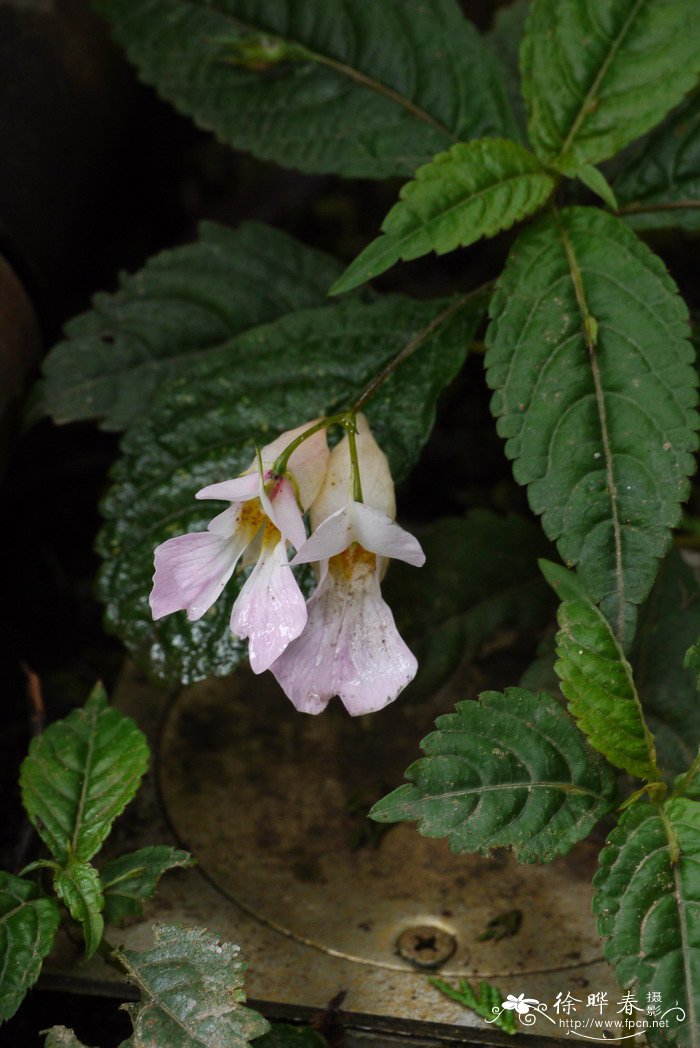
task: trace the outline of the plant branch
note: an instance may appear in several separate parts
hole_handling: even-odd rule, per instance
[[[676,210],[700,210],[700,200],[695,200],[689,199],[687,200],[661,202],[654,204],[631,204],[618,208],[615,214],[620,217],[628,215],[650,214]]]
[[[475,289],[463,294],[453,302],[427,325],[413,336],[402,348],[399,352],[371,381],[352,406],[354,412],[360,412],[365,404],[394,372],[439,328],[456,314],[468,302],[480,294],[487,292],[493,285],[494,281],[489,281]]]

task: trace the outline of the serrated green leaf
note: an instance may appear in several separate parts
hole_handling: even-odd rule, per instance
[[[104,916],[106,921],[114,923],[143,913],[143,902],[155,894],[160,877],[168,870],[191,866],[195,862],[187,852],[164,845],[146,847],[111,860],[99,871],[104,897]]]
[[[527,485],[529,501],[567,564],[577,566],[583,583],[622,637],[630,638],[635,607],[648,596],[661,558],[670,546],[670,527],[677,523],[688,488],[687,476],[694,473],[698,423],[694,350],[687,338],[687,311],[663,265],[618,219],[595,208],[572,208],[539,221],[517,239],[491,304],[492,323],[487,333],[487,382],[496,390],[491,404],[518,482]]]
[[[307,1026],[295,1026],[283,1023],[272,1023],[269,1032],[256,1039],[254,1048],[326,1048],[328,1042],[319,1032]]]
[[[84,936],[86,958],[91,957],[100,944],[104,928],[104,922],[101,912],[104,907],[104,901],[98,872],[91,864],[84,862],[70,861],[66,867],[57,871],[54,877],[54,886],[57,896],[63,901],[74,920],[81,924]]]
[[[246,647],[229,632],[230,607],[244,580],[239,574],[228,584],[225,596],[198,622],[188,623],[183,612],[153,623],[147,601],[151,583],[154,546],[173,535],[202,529],[213,515],[211,507],[194,499],[195,492],[207,484],[236,475],[252,461],[255,441],[262,445],[284,430],[353,401],[383,366],[404,346],[425,337],[417,351],[388,380],[365,407],[379,445],[387,452],[395,477],[405,476],[433,426],[437,398],[461,366],[484,307],[481,300],[419,302],[393,295],[371,304],[351,300],[321,309],[302,311],[251,331],[161,390],[147,419],[129,431],[123,443],[123,458],[114,471],[115,484],[102,509],[108,521],[98,543],[105,562],[98,586],[107,610],[107,625],[120,635],[139,661],[164,679],[188,681],[229,673],[242,659]]]
[[[615,177],[614,187],[620,206],[620,214],[630,226],[639,230],[678,227],[691,231],[700,230],[700,93],[695,93],[671,114],[669,118],[634,150]]]
[[[552,193],[556,182],[529,151],[514,142],[498,139],[485,139],[466,144],[460,143],[439,154],[428,164],[418,169],[415,179],[402,188],[399,201],[390,211],[382,224],[383,235],[371,243],[352,263],[330,291],[335,294],[348,291],[370,280],[401,260],[409,261],[432,251],[439,255],[473,243],[483,237],[491,237],[538,210]]]
[[[646,725],[632,675],[632,670],[608,622],[599,610],[581,590],[574,577],[557,565],[541,562],[546,577],[563,597],[558,613],[559,631],[556,638],[557,661],[554,668],[559,677],[561,690],[568,701],[570,711],[594,747],[616,766],[647,780],[655,780],[659,777],[653,740]]]
[[[420,671],[410,689],[412,696],[433,694],[468,655],[492,637],[498,628],[505,627],[526,631],[538,628],[547,621],[552,610],[551,596],[537,566],[537,558],[546,551],[547,544],[538,525],[514,514],[504,517],[484,509],[477,509],[462,518],[440,518],[419,536],[426,555],[426,564],[420,572],[408,570],[399,562],[393,564],[382,586],[389,605],[395,607],[397,626],[418,658]]]
[[[484,980],[480,981],[478,993],[467,980],[462,979],[459,983],[459,988],[455,988],[448,983],[438,978],[430,978],[429,982],[446,996],[472,1011],[477,1015],[489,1021],[493,1026],[501,1029],[508,1034],[515,1034],[517,1030],[514,1011],[502,1009],[503,999],[498,989]]]
[[[649,727],[654,736],[659,765],[670,777],[682,773],[692,761],[700,744],[700,704],[693,667],[684,666],[684,655],[700,635],[700,589],[694,575],[677,550],[672,550],[663,562],[654,587],[647,602],[640,610],[638,630],[629,658],[634,674],[634,679]]]
[[[284,165],[314,172],[333,172],[353,177],[383,178],[395,175],[410,176],[419,165],[456,140],[511,132],[512,118],[496,68],[473,25],[466,20],[454,0],[382,0],[382,4],[336,0],[306,0],[302,6],[292,0],[214,0],[206,6],[193,0],[99,0],[97,7],[113,24],[114,34],[138,68],[143,79],[204,128],[213,130],[222,141]]]
[[[221,347],[243,331],[297,310],[325,304],[328,289],[342,270],[338,262],[283,233],[258,223],[246,223],[236,231],[208,221],[201,224],[197,242],[156,255],[135,275],[122,275],[117,293],[95,295],[92,309],[71,320],[65,327],[65,339],[51,350],[43,364],[45,407],[57,423],[97,417],[105,430],[123,429],[143,415],[160,386],[173,374],[184,372],[202,356]]]
[[[410,782],[376,803],[369,816],[380,822],[419,820],[418,832],[429,837],[448,837],[453,851],[488,853],[494,847],[512,847],[519,862],[549,861],[569,851],[614,804],[615,786],[610,770],[590,748],[560,705],[548,695],[535,696],[515,687],[503,693],[484,692],[478,701],[459,702],[454,713],[437,718],[437,731],[422,739],[421,746],[426,756],[410,766],[405,775]]]
[[[539,157],[568,174],[609,157],[651,128],[695,86],[700,68],[700,50],[697,45],[696,0],[548,0],[534,0],[521,53],[524,94],[528,108],[530,141]]]
[[[20,782],[23,803],[35,828],[56,859],[64,865],[73,860],[86,862],[97,852],[110,832],[112,823],[134,796],[148,765],[149,752],[145,737],[130,718],[109,707],[104,689],[99,684],[93,691],[83,708],[75,710],[62,720],[51,725],[31,742],[29,752],[20,769]]]
[[[27,991],[36,981],[40,973],[43,960],[51,949],[60,920],[59,908],[53,899],[40,898],[35,884],[0,870],[0,1022],[9,1019],[17,1010]]]
[[[486,35],[486,39],[494,54],[500,70],[506,92],[517,127],[519,141],[527,142],[526,124],[527,119],[522,91],[519,63],[519,54],[530,6],[530,0],[514,0],[516,1],[496,10],[492,29]]]
[[[46,1037],[44,1043],[44,1048],[89,1048],[78,1039],[73,1031],[63,1026],[54,1026],[46,1032]]]
[[[700,904],[700,803],[678,798],[661,806],[638,802],[624,813],[617,828],[612,831],[600,856],[600,868],[594,879],[593,911],[598,917],[599,933],[606,938],[605,956],[612,963],[623,988],[634,987],[639,999],[644,1002],[649,991],[661,993],[662,1011],[677,1003],[686,1013],[684,1021],[670,1014],[670,1029],[656,1032],[672,1048],[697,1048],[700,1031],[700,922],[696,919]]]
[[[206,929],[158,924],[153,927],[155,944],[151,949],[139,952],[129,950],[114,951],[129,980],[140,989],[141,1003],[126,1006],[134,1026],[132,1048],[182,1048],[243,1048],[253,1039],[267,1032],[270,1026],[259,1014],[244,1006],[243,973],[246,967],[241,958],[239,947],[219,939]]]

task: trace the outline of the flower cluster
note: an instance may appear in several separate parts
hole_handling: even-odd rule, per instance
[[[365,418],[359,415],[351,430],[329,453],[324,425],[317,420],[284,433],[262,450],[243,476],[203,488],[196,498],[227,500],[231,505],[210,522],[206,531],[171,538],[155,549],[155,572],[150,604],[154,619],[184,609],[191,621],[200,618],[218,598],[237,567],[254,566],[233,606],[230,627],[235,636],[248,639],[251,668],[257,673],[270,669],[298,711],[320,713],[337,694],[352,716],[375,711],[392,702],[416,673],[417,662],[397,631],[391,611],[382,598],[379,585],[391,557],[420,567],[426,559],[417,540],[395,523],[394,487],[386,457],[375,442]],[[318,585],[306,603],[290,566],[305,563],[314,564]],[[312,534],[307,537],[302,513],[308,511]],[[284,470],[275,467],[282,459]]]

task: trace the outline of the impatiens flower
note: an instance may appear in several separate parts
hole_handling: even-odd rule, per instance
[[[230,626],[233,633],[243,639],[248,638],[251,668],[257,673],[265,671],[282,653],[288,644],[302,632],[308,618],[304,599],[288,562],[287,543],[299,550],[307,538],[301,513],[315,500],[324,479],[329,454],[324,430],[308,438],[292,454],[284,477],[273,476],[272,464],[300,433],[312,426],[313,422],[284,433],[261,450],[262,473],[257,458],[242,476],[205,487],[196,494],[197,499],[222,499],[232,504],[210,522],[206,531],[178,536],[159,545],[155,551],[155,572],[150,604],[154,620],[183,609],[191,621],[199,619],[218,598],[242,557],[243,566],[256,564],[233,605]]]
[[[332,451],[324,485],[310,512],[313,534],[297,552],[292,564],[319,562],[319,583],[308,603],[308,622],[303,632],[270,668],[297,710],[315,714],[322,711],[334,695],[338,695],[352,716],[376,711],[394,700],[415,675],[417,662],[397,631],[391,611],[382,598],[379,585],[389,558],[397,558],[419,567],[426,560],[418,541],[395,523],[394,487],[387,460],[375,441],[363,416],[358,416],[356,440],[363,495],[362,503],[350,497],[352,469],[347,435]]]

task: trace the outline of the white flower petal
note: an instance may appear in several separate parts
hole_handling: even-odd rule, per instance
[[[363,503],[350,502],[320,524],[314,532],[298,551],[292,562],[294,564],[308,563],[335,556],[356,542],[366,550],[386,558],[402,560],[418,567],[425,563],[425,556],[418,541],[383,512]]]
[[[340,553],[349,547],[354,539],[353,534],[354,521],[352,509],[353,503],[348,503],[321,523],[313,533],[301,546],[292,560],[292,564],[310,563],[323,560]]]
[[[249,638],[249,657],[252,670],[256,673],[264,672],[283,653],[288,644],[300,635],[307,621],[307,610],[305,602],[287,559],[285,541],[280,541],[272,547],[263,545],[260,557],[233,606],[230,626],[232,632],[243,639]]]
[[[353,538],[365,549],[384,557],[401,560],[418,567],[425,563],[425,555],[417,539],[384,513],[368,504],[353,503]]]
[[[207,530],[217,535],[224,537],[230,536],[237,530],[240,507],[236,504],[233,504],[212,519],[207,526]]]
[[[195,498],[200,499],[216,499],[227,500],[231,502],[239,502],[247,500],[259,495],[259,476],[255,473],[248,473],[242,476],[206,486],[195,494]]]
[[[338,695],[352,716],[377,711],[393,701],[414,676],[417,668],[416,660],[399,635],[390,610],[381,596],[376,564],[369,569],[366,560],[350,577],[331,568],[309,602],[309,619],[304,632],[270,668],[297,710],[313,714],[321,712],[334,695]]]
[[[193,621],[201,617],[217,599],[232,574],[244,546],[231,537],[222,537],[208,531],[177,536],[159,545],[155,551],[155,572],[149,601],[154,620],[176,611],[186,610],[189,619]]]
[[[306,542],[306,532],[301,512],[299,508],[293,486],[287,478],[280,478],[275,481],[269,495],[263,488],[260,498],[261,504],[266,514],[285,539],[289,541],[298,550]]]

